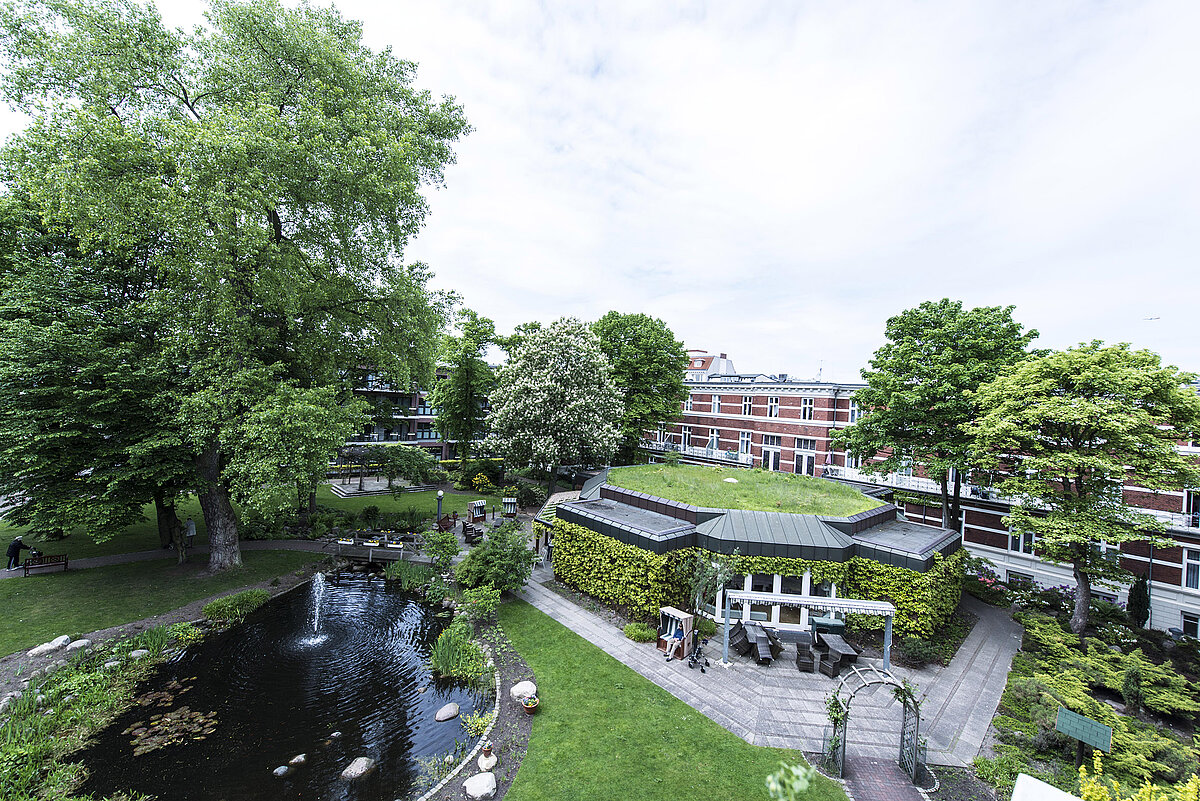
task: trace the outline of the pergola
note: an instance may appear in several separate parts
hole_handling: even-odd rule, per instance
[[[892,636],[892,622],[896,610],[893,604],[888,602],[843,598],[836,598],[738,590],[727,590],[725,594],[724,613],[725,626],[724,630],[723,661],[728,664],[729,638],[731,601],[748,602],[753,604],[798,607],[821,611],[864,614],[885,617],[883,661],[883,670],[890,670],[890,652]]]

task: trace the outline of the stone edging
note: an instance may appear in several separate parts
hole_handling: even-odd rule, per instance
[[[487,727],[474,747],[464,760],[460,763],[436,785],[416,801],[428,801],[433,796],[442,790],[447,784],[458,776],[466,765],[476,758],[477,754],[481,751],[483,743],[488,739],[498,720],[499,714],[501,683],[500,669],[488,644],[481,642],[481,646],[487,653],[495,673],[495,697],[492,720]]]

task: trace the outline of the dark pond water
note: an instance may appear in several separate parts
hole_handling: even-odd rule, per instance
[[[476,689],[432,678],[425,664],[431,645],[446,622],[408,595],[386,588],[382,581],[354,578],[337,585],[320,581],[270,602],[234,630],[209,638],[166,665],[139,690],[139,696],[167,690],[153,699],[163,704],[133,707],[98,735],[94,745],[78,755],[91,774],[81,791],[101,797],[125,790],[171,799],[226,801],[285,799],[385,801],[412,796],[420,758],[443,754],[468,737],[459,721],[436,723],[433,716],[444,703],[458,702],[463,715],[481,706],[485,699]],[[217,718],[211,734],[192,732],[187,739],[135,756],[129,727],[184,708]],[[377,767],[366,779],[351,784],[339,779],[343,769],[359,755],[375,760]],[[276,778],[271,772],[302,752],[308,760],[285,778]]]

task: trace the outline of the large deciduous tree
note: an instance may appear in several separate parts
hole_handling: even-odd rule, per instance
[[[976,417],[976,402],[972,393],[1008,367],[1024,359],[1029,342],[1037,336],[1037,331],[1022,331],[1022,325],[1012,319],[1013,307],[983,307],[964,310],[961,302],[945,299],[935,302],[925,302],[887,320],[885,344],[878,349],[862,375],[868,386],[855,392],[854,399],[864,415],[854,425],[835,433],[835,439],[850,453],[864,459],[862,470],[886,474],[913,463],[923,464],[926,474],[940,483],[944,527],[958,528],[961,476],[970,461],[971,438],[961,427]],[[874,460],[878,453],[887,457]]]
[[[613,380],[611,365],[601,349],[598,338],[587,325],[574,318],[564,318],[544,327],[527,329],[512,350],[509,361],[498,370],[496,389],[491,396],[490,433],[483,444],[516,465],[538,465],[550,468],[547,495],[552,494],[559,465],[575,463],[603,463],[611,457],[619,439],[619,420],[622,409],[621,395]]]
[[[496,341],[494,322],[466,308],[459,312],[457,335],[447,335],[443,340],[440,358],[448,373],[447,378],[437,381],[431,393],[430,402],[438,410],[434,426],[445,439],[457,442],[458,448],[457,457],[465,461],[469,458],[473,442],[479,439],[485,428],[485,407],[495,382],[495,374],[484,358],[488,346]]]
[[[683,375],[688,359],[684,346],[662,320],[642,314],[625,314],[611,311],[591,326],[600,341],[601,348],[613,366],[614,380],[624,396],[624,411],[620,419],[621,437],[616,459],[616,463],[632,463],[636,458],[639,442],[649,430],[677,418],[687,393],[683,383]]]
[[[223,569],[240,563],[234,502],[268,513],[291,507],[308,493],[329,452],[362,420],[363,404],[350,394],[351,374],[367,363],[396,383],[430,380],[443,299],[429,297],[424,267],[400,265],[403,246],[427,214],[421,185],[440,183],[454,141],[468,130],[459,106],[412,88],[415,66],[363,46],[361,26],[326,8],[287,8],[276,0],[212,0],[206,27],[192,32],[166,29],[154,8],[131,0],[15,0],[0,10],[0,50],[6,58],[4,95],[32,115],[35,122],[3,152],[5,177],[13,193],[27,197],[50,230],[67,229],[83,253],[126,252],[153,237],[150,265],[163,287],[154,297],[164,363],[181,366],[167,427],[177,431],[193,460],[211,547],[210,568]]]
[[[1033,533],[1035,552],[1040,558],[1071,566],[1078,587],[1071,627],[1076,634],[1084,630],[1095,581],[1126,581],[1128,574],[1104,547],[1141,539],[1167,545],[1161,521],[1126,504],[1122,488],[1127,483],[1153,490],[1179,489],[1200,484],[1200,470],[1175,447],[1178,439],[1190,439],[1200,424],[1200,398],[1190,383],[1195,377],[1161,364],[1157,353],[1094,342],[1027,360],[981,388],[976,397],[980,416],[969,428],[982,466],[1005,473],[1000,492],[1021,502],[1013,506],[1007,521],[1012,530]]]

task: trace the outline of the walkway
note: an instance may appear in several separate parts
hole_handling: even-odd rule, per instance
[[[619,629],[541,585],[552,577],[550,569],[538,569],[521,597],[689,705],[751,744],[815,752],[821,752],[828,724],[824,701],[837,684],[821,674],[800,673],[786,656],[766,668],[733,653],[731,666],[721,666],[715,640],[710,655],[712,665],[704,675],[680,661],[667,662],[653,646],[628,641]],[[968,598],[966,607],[981,619],[948,667],[916,671],[894,667],[894,674],[913,683],[924,696],[922,736],[927,738],[929,763],[965,767],[978,752],[1003,691],[1010,662],[1020,642],[1019,627],[1003,612]],[[901,709],[886,686],[865,689],[854,698],[847,742],[847,757],[896,760]]]

